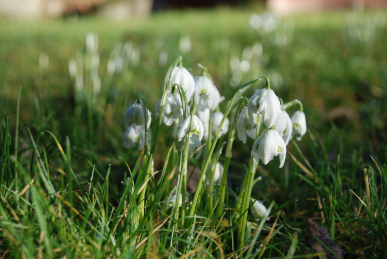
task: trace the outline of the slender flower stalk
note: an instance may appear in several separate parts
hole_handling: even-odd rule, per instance
[[[244,244],[244,240],[246,227],[249,204],[251,196],[252,188],[254,181],[255,174],[258,163],[255,163],[254,159],[254,155],[252,154],[251,156],[248,173],[247,172],[245,184],[242,190],[243,192],[241,206],[240,210],[239,211],[244,214],[242,214],[240,220],[240,224],[238,230],[238,238],[239,248],[242,248]],[[256,136],[258,136],[263,118],[262,114],[259,114],[257,120]]]
[[[239,104],[233,111],[231,115],[231,121],[229,129],[228,137],[225,155],[225,159],[223,167],[223,172],[221,181],[220,186],[220,199],[219,204],[217,210],[217,217],[221,216],[223,210],[226,193],[227,185],[227,177],[229,166],[231,161],[232,153],[232,147],[235,139],[235,135],[237,122],[237,116],[241,106],[245,103],[247,104],[248,100],[247,98],[243,98],[239,103]]]

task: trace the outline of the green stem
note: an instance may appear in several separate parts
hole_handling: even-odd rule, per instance
[[[253,183],[254,183],[254,179],[257,166],[258,165],[254,162],[253,155],[251,155],[251,156],[248,173],[246,177],[245,185],[242,190],[243,191],[241,208],[239,210],[242,215],[241,217],[241,221],[238,229],[239,243],[239,248],[242,248],[244,244],[244,240],[247,220],[248,212],[250,201]],[[258,121],[256,131],[256,138],[259,136],[261,124],[263,117],[260,113],[258,116]]]
[[[188,137],[185,138],[187,138],[184,145],[183,158],[182,164],[183,162],[182,168],[182,172],[181,170],[182,176],[182,186],[181,190],[182,198],[182,207],[181,211],[182,225],[184,225],[184,220],[186,207],[185,204],[186,197],[187,181],[188,162],[189,154],[189,142]]]
[[[213,122],[212,118],[213,112],[210,108],[209,122],[208,133],[208,139],[207,144],[208,152],[210,151],[212,139],[212,126]]]
[[[146,183],[140,194],[139,202],[140,201],[139,207],[141,216],[144,216],[145,214],[145,195],[147,187],[147,185]],[[148,157],[146,171],[145,177],[143,181],[143,183],[145,183],[147,182],[149,178],[151,173],[151,169],[153,157],[153,156],[152,152]]]
[[[244,244],[244,240],[246,227],[248,212],[250,200],[255,174],[256,169],[258,165],[254,163],[253,158],[252,156],[251,156],[248,174],[247,173],[246,185],[243,189],[242,192],[243,190],[241,209],[239,210],[242,215],[240,219],[241,220],[239,226],[238,230],[239,244],[239,248],[242,248]]]
[[[297,99],[294,100],[284,104],[283,106],[283,110],[286,110],[293,106],[298,105],[299,105],[299,111],[303,112],[303,106],[302,102]]]
[[[223,210],[226,193],[227,185],[227,178],[229,166],[231,160],[232,154],[232,148],[235,137],[236,127],[238,112],[240,109],[245,98],[243,98],[236,109],[234,109],[232,114],[231,117],[231,121],[228,134],[228,138],[226,150],[225,155],[225,162],[223,166],[223,173],[221,182],[220,187],[220,198],[219,205],[217,211],[217,217],[221,216]],[[247,100],[246,104],[248,102],[248,98]]]

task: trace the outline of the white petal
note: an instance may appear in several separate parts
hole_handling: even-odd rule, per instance
[[[175,67],[172,73],[171,80],[171,85],[177,84],[181,86],[183,89],[185,93],[188,102],[190,101],[192,97],[195,90],[195,82],[193,77],[189,71],[185,68]]]
[[[282,112],[280,102],[278,98],[275,94],[273,90],[269,89],[267,94],[265,111],[264,120],[265,123],[268,128],[272,127],[275,123]]]
[[[213,129],[212,127],[213,134],[216,134],[217,131],[223,118],[224,114],[220,112],[214,112],[212,117],[213,119]],[[220,137],[228,132],[229,123],[229,119],[227,118],[226,118],[223,124],[222,129],[219,136]]]
[[[247,115],[247,110],[245,109],[243,109],[238,118],[237,125],[238,138],[244,143],[246,143],[246,132],[244,122],[244,117],[245,112]]]
[[[189,115],[183,122],[180,127],[177,134],[178,134],[178,139],[180,142],[183,138],[190,130],[189,125],[190,127],[190,121],[191,119]]]
[[[195,105],[196,103],[198,105],[198,109],[202,109],[202,110],[210,106],[212,102],[212,94],[213,84],[209,78],[204,76],[199,76],[195,81]]]
[[[277,144],[277,151],[279,155],[280,163],[279,169],[280,168],[282,168],[284,164],[286,158],[286,154],[287,150],[286,145],[282,137],[276,132],[275,136]]]
[[[129,126],[127,130],[125,130],[123,138],[123,144],[125,148],[130,148],[134,146],[139,140],[140,136],[139,137],[139,132],[135,132],[137,131],[132,127],[134,126]]]
[[[218,106],[220,102],[221,98],[220,94],[218,90],[214,84],[213,87],[211,91],[212,95],[212,103],[210,105],[211,110],[214,111]]]

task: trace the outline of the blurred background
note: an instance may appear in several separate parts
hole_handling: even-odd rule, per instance
[[[198,63],[207,67],[219,91],[227,100],[220,104],[223,112],[230,97],[245,83],[262,76],[269,77],[274,92],[286,102],[296,98],[303,102],[308,124],[309,131],[302,141],[297,143],[315,168],[324,168],[334,162],[340,153],[344,163],[357,164],[369,163],[371,155],[382,160],[386,158],[387,118],[386,110],[387,60],[386,0],[280,0],[258,1],[215,0],[211,1],[142,0],[0,0],[0,97],[1,125],[9,124],[13,135],[16,122],[17,95],[21,86],[20,125],[20,137],[22,151],[27,158],[31,149],[27,131],[28,126],[37,137],[45,130],[53,132],[61,142],[69,135],[74,153],[74,166],[78,166],[80,176],[90,174],[91,168],[83,157],[102,168],[112,164],[112,174],[121,177],[125,168],[120,156],[133,165],[140,152],[134,149],[124,150],[122,143],[124,113],[136,98],[135,89],[143,94],[153,115],[155,105],[161,96],[161,89],[168,66],[181,54],[184,66],[197,75],[201,72]],[[260,169],[267,179],[260,190],[271,188],[273,196],[278,195],[277,199],[292,197],[301,197],[303,193],[275,192],[275,186],[290,186],[299,184],[297,177],[285,174],[298,168],[288,160],[284,172],[269,174],[278,167],[278,161]],[[252,145],[246,145],[236,140],[231,177],[238,177],[237,173],[247,164]],[[163,165],[164,154],[173,142],[166,133],[165,144],[158,146],[156,161],[159,167]],[[57,152],[52,140],[43,137],[39,141],[48,151]],[[291,144],[288,151],[296,152]],[[300,187],[293,192],[304,191]]]

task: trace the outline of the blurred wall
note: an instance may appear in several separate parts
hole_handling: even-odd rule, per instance
[[[358,6],[368,8],[378,8],[387,6],[387,0],[267,0],[268,7],[271,11],[282,14],[288,14],[300,12],[305,12],[322,10],[331,9],[346,8],[350,8],[354,6]]]

